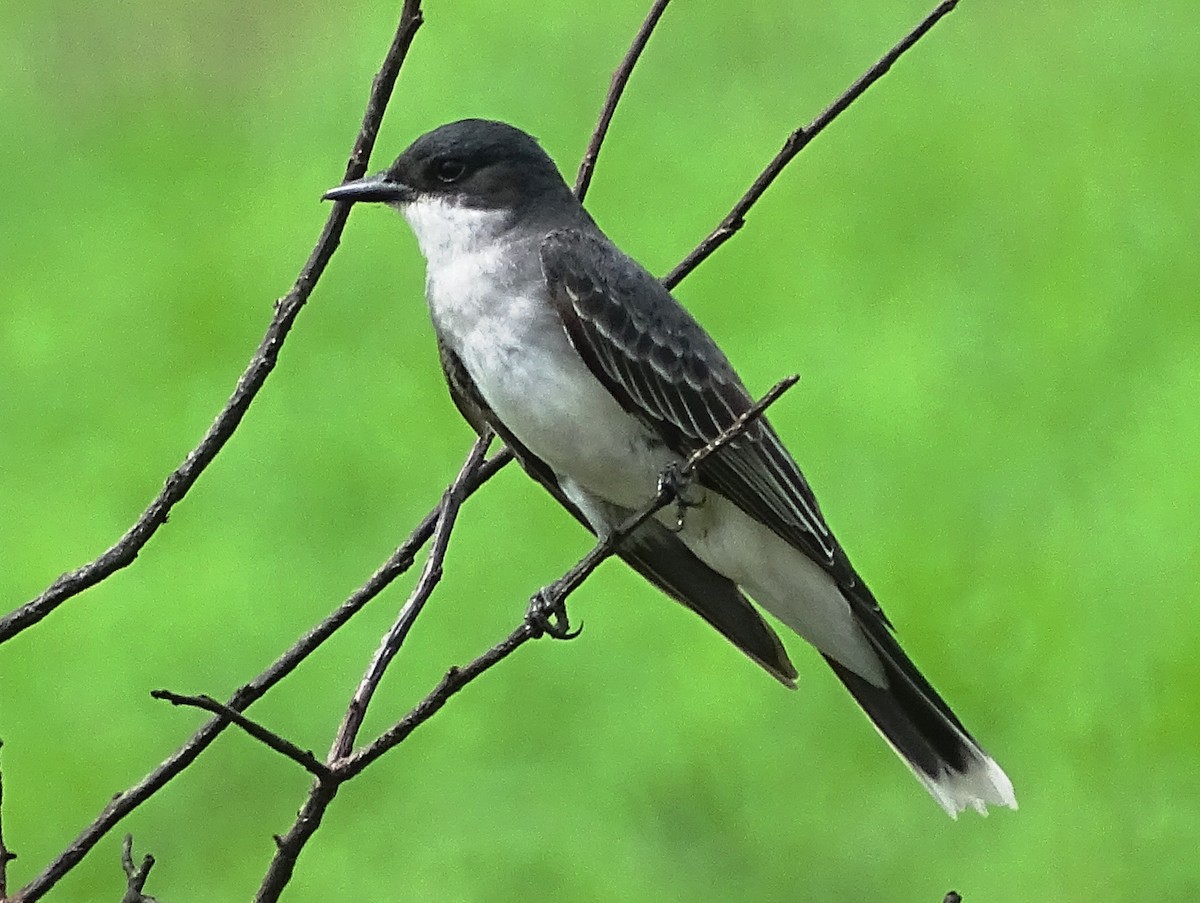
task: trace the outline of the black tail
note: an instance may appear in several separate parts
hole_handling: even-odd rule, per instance
[[[889,744],[906,763],[939,804],[953,817],[969,805],[986,815],[986,803],[1016,807],[1012,784],[1000,767],[987,755],[899,646],[885,625],[873,619],[868,624],[859,619],[865,634],[874,648],[883,667],[887,686],[879,687],[827,656],[828,663]]]

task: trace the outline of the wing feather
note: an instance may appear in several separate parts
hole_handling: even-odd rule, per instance
[[[540,249],[545,282],[574,347],[596,376],[625,409],[655,429],[675,452],[685,456],[713,439],[755,403],[716,344],[655,278],[599,235],[576,230],[550,232]],[[765,417],[751,425],[742,436],[703,462],[698,479],[726,497],[840,578],[853,582],[853,574],[822,516],[811,489]]]

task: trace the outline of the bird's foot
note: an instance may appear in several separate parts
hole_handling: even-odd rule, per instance
[[[582,627],[571,629],[565,602],[552,588],[544,588],[535,593],[531,599],[524,619],[537,637],[547,635],[555,639],[564,640],[574,639],[581,633]]]
[[[704,498],[692,499],[688,497],[689,492],[695,485],[695,477],[693,473],[685,474],[680,464],[673,461],[665,467],[659,476],[657,490],[659,494],[668,493],[672,500],[669,504],[673,504],[675,509],[675,524],[667,527],[671,532],[680,533],[684,528],[687,509],[700,506]]]

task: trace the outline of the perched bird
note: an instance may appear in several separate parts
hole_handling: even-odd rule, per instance
[[[472,119],[444,125],[418,138],[384,173],[339,185],[323,196],[335,201],[387,203],[407,218],[427,263],[426,292],[449,390],[459,410],[478,433],[490,427],[507,443],[524,469],[583,524],[602,537],[654,497],[662,474],[732,425],[754,400],[714,341],[656,278],[620,250],[596,225],[533,136],[505,123]],[[795,670],[778,637],[745,595],[816,647],[892,748],[951,817],[970,805],[985,814],[988,803],[1017,807],[1011,783],[902,651],[883,612],[829,529],[805,478],[768,421],[759,418],[743,435],[702,462],[680,511],[665,509],[622,543],[619,556],[659,588],[701,616],[780,682],[794,688]]]

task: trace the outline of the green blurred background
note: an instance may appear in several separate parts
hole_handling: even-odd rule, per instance
[[[1195,2],[966,3],[800,158],[757,207],[744,231],[677,292],[722,343],[756,393],[794,370],[804,379],[773,413],[841,537],[921,665],[1014,779],[1022,810],[949,821],[888,751],[815,655],[793,642],[801,689],[789,695],[698,621],[611,563],[574,598],[580,641],[535,644],[470,688],[403,747],[346,788],[300,864],[289,900],[936,900],[953,887],[968,901],[1188,900],[1200,893],[1198,532],[1200,135]],[[317,197],[339,177],[399,4],[52,2],[0,6],[0,286],[0,608],[11,609],[116,540],[213,420],[328,213]],[[135,564],[0,649],[5,826],[17,886],[59,851],[107,801],[175,749],[202,717],[149,700],[151,687],[227,696],[359,584],[439,497],[471,441],[443,390],[422,295],[423,267],[406,227],[385,210],[356,211],[341,248],[238,434]],[[603,226],[653,271],[666,272],[720,217],[796,124],[805,122],[929,9],[930,2],[679,3],[669,9],[618,112],[588,203]],[[432,1],[381,134],[376,169],[426,128],[470,114],[507,119],[529,129],[572,175],[610,76],[648,5]],[[308,786],[300,770],[231,730],[165,792],[136,812],[50,896],[67,902],[117,899],[121,832],[159,858],[147,889],[166,902],[248,899]],[[589,538],[514,468],[470,502],[454,540],[444,585],[386,680],[368,728],[385,726],[439,678],[511,629],[530,594],[586,550]],[[412,582],[396,586],[252,712],[288,737],[323,752],[367,657]]]

